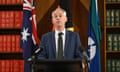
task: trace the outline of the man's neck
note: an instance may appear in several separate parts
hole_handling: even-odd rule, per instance
[[[56,29],[57,31],[61,32],[65,29]]]
[[[57,31],[61,32],[66,28],[56,28]]]

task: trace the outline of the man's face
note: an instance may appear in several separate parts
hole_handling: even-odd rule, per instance
[[[67,18],[64,14],[64,12],[60,9],[56,9],[53,14],[52,19],[52,23],[57,27],[64,27],[65,24],[67,20]]]

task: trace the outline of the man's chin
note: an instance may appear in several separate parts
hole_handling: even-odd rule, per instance
[[[61,25],[57,25],[57,28],[61,28],[63,26]]]
[[[57,26],[62,26],[62,24],[61,23],[57,23]]]

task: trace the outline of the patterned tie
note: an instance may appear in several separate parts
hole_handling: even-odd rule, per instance
[[[59,33],[58,34],[58,54],[57,59],[63,59],[63,42],[62,37],[63,33],[61,32]]]

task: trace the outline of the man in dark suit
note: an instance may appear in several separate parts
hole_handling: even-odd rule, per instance
[[[43,48],[43,51],[39,54],[38,58],[41,59],[75,59],[77,58],[81,60],[82,62],[83,58],[83,53],[81,51],[83,50],[80,40],[79,35],[75,32],[69,31],[65,29],[65,23],[67,22],[66,11],[62,9],[59,7],[60,8],[56,8],[52,13],[52,23],[53,23],[55,27],[55,31],[49,32],[43,35],[41,39],[40,49],[41,48]]]

